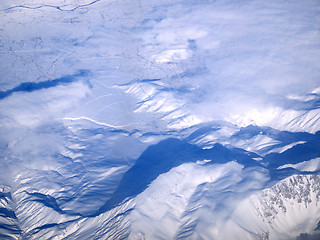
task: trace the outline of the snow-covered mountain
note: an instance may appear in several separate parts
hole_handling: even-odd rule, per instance
[[[0,239],[261,239],[318,239],[320,235],[320,129],[319,36],[320,6],[317,1],[225,1],[219,0],[187,1],[144,1],[120,0],[42,1],[4,0],[0,5]]]
[[[305,144],[298,144],[283,152],[269,154],[264,156],[228,145],[215,144],[212,148],[204,149],[187,141],[174,138],[167,139],[149,147],[135,160],[122,161],[118,159],[109,159],[99,158],[100,147],[102,143],[98,136],[102,133],[106,136],[111,133],[102,129],[98,132],[86,131],[93,135],[86,145],[84,139],[81,146],[76,143],[65,155],[57,156],[59,165],[52,169],[45,165],[43,169],[25,169],[17,175],[13,186],[3,186],[1,197],[1,224],[3,237],[35,239],[44,238],[88,239],[93,237],[97,239],[123,238],[138,239],[142,238],[149,239],[157,238],[166,239],[184,238],[189,239],[290,239],[304,233],[315,234],[319,220],[319,167],[312,167],[320,156],[319,147],[319,136],[311,134],[292,134],[292,141],[304,140]],[[230,138],[235,138],[247,130],[241,129]],[[112,133],[113,140],[123,133]],[[250,126],[246,133],[254,135]],[[280,132],[271,129],[268,134]],[[299,163],[309,167],[299,168]],[[90,155],[90,159],[83,156]]]

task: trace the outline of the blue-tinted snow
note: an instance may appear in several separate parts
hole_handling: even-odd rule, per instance
[[[126,199],[134,197],[145,190],[151,182],[155,180],[160,175],[167,172],[171,169],[176,167],[184,163],[195,162],[200,159],[213,160],[208,164],[226,163],[230,161],[235,161],[247,167],[252,166],[263,166],[258,162],[253,160],[253,159],[243,152],[231,151],[219,144],[210,149],[203,149],[196,146],[180,140],[171,138],[160,142],[156,145],[150,147],[138,158],[133,167],[130,168],[123,176],[116,191],[112,195],[112,196],[105,205],[101,208],[99,213],[112,209]]]
[[[45,89],[53,87],[60,85],[67,85],[75,81],[78,81],[78,78],[87,76],[88,75],[88,71],[82,70],[77,73],[69,76],[65,76],[58,79],[49,80],[41,82],[24,82],[13,88],[5,91],[1,91],[0,94],[0,100],[11,95],[16,92],[31,92],[43,89]]]

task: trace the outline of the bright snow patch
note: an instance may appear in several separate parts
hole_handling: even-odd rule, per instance
[[[320,170],[320,158],[316,158],[311,160],[295,164],[287,164],[279,167],[278,169],[291,168],[298,169],[296,170],[303,171],[309,171],[311,172]]]

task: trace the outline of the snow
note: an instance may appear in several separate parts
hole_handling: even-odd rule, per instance
[[[319,171],[320,169],[320,158],[316,158],[308,161],[304,161],[296,164],[286,164],[279,167],[277,168],[279,169],[292,168],[296,169],[300,171],[308,171],[312,172]]]
[[[239,191],[234,188],[233,190],[231,186],[242,181],[246,178],[245,175],[249,174],[253,181],[258,181],[247,188],[259,189],[259,185],[268,179],[261,171],[256,176],[244,170],[242,166],[234,162],[221,165],[205,165],[205,160],[204,163],[198,164],[190,163],[181,165],[167,173],[159,176],[150,186],[146,191],[136,197],[136,204],[135,209],[130,215],[132,223],[129,239],[134,239],[141,233],[147,238],[159,237],[162,238],[173,238],[179,234],[179,229],[183,227],[185,222],[191,217],[199,218],[199,222],[204,221],[208,224],[210,222],[210,228],[214,226],[214,222],[223,218],[224,212],[218,207],[222,199],[227,200],[221,196],[225,189],[226,196],[228,191]],[[202,195],[196,193],[201,189],[201,186],[215,186],[210,191],[213,195],[220,191],[219,199],[209,198],[212,202],[208,205],[202,202],[201,203]],[[207,206],[211,208],[216,205],[215,209],[209,210],[214,212],[215,217],[208,215],[206,217],[199,215],[198,211],[202,212]],[[232,207],[239,199],[235,199],[231,201],[225,211],[229,211],[229,207]]]
[[[130,215],[132,222],[132,230],[128,239],[139,239],[139,235],[148,238],[158,237],[163,238],[185,237],[189,239],[210,239],[214,238],[223,239],[255,239],[269,236],[269,239],[293,239],[304,231],[312,232],[317,224],[319,211],[317,195],[319,191],[318,186],[318,177],[306,176],[294,176],[280,182],[270,189],[259,191],[249,196],[245,195],[235,198],[226,193],[223,199],[215,192],[228,187],[230,182],[243,180],[231,176],[229,171],[225,171],[213,178],[206,180],[205,175],[209,176],[218,172],[222,168],[233,168],[237,165],[212,166],[211,170],[205,172],[199,167],[188,164],[173,170],[169,173],[161,176],[151,184],[150,188],[136,198],[136,208]],[[215,185],[215,188],[206,187],[206,194],[199,195],[201,185]],[[188,192],[196,191],[192,194],[182,195],[178,192],[183,190],[184,186],[188,186]],[[189,182],[188,180],[200,174],[195,181]],[[256,175],[256,181],[266,181]],[[296,192],[305,189],[306,194]],[[195,187],[194,182],[198,182],[198,188]],[[302,201],[296,201],[301,195]],[[160,181],[164,177],[169,179]],[[162,185],[156,188],[157,183]],[[171,191],[170,186],[175,186]],[[241,171],[237,173],[243,176]],[[220,185],[214,184],[220,181]],[[251,185],[255,188],[259,185]],[[311,184],[309,187],[305,183]],[[311,191],[306,189],[311,187]],[[213,208],[216,203],[217,207]],[[169,187],[167,181],[170,183]]]
[[[270,153],[275,152],[282,153],[289,149],[290,149],[295,146],[299,144],[303,144],[307,142],[305,141],[297,141],[299,142],[295,142],[287,145],[280,148],[276,148],[271,150],[271,151],[268,152]]]

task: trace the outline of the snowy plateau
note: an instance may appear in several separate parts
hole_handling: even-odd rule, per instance
[[[320,0],[103,0],[0,0],[0,239],[130,239],[279,240],[320,240]]]

